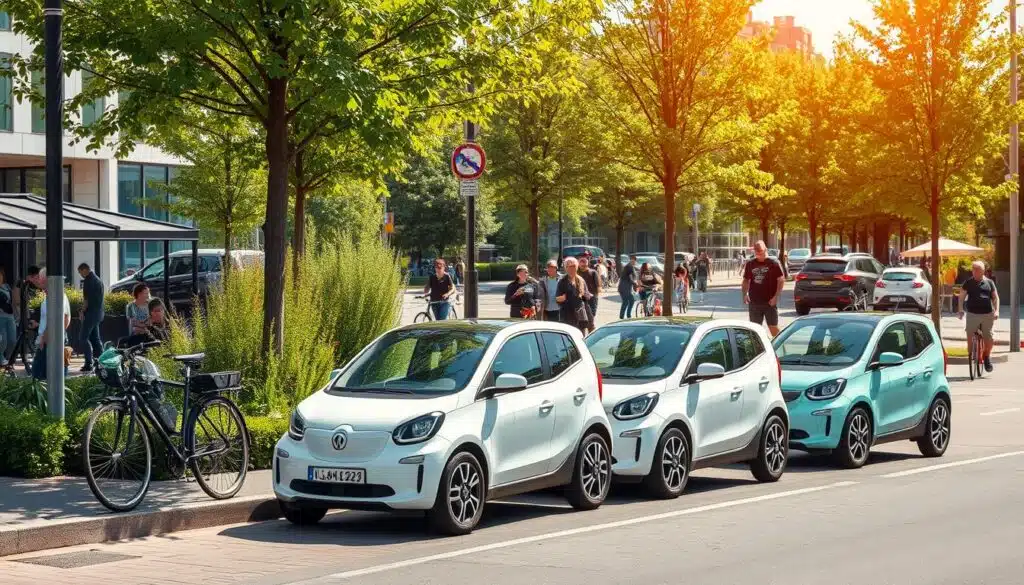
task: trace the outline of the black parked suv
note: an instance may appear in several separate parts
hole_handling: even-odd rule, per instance
[[[859,296],[871,295],[884,267],[870,255],[861,253],[855,253],[842,256],[831,254],[819,254],[809,259],[795,279],[794,298],[797,315],[806,315],[812,307],[833,307],[842,311]]]
[[[192,251],[188,250],[169,254],[170,272],[168,280],[170,302],[175,309],[180,310],[190,308],[192,300]],[[123,291],[130,293],[138,283],[145,282],[149,287],[153,297],[163,297],[164,275],[164,259],[160,258],[153,261],[135,273],[112,284],[109,292]],[[219,281],[223,269],[224,249],[199,249],[198,254],[199,264],[197,273],[198,277],[198,289],[200,298],[205,298],[211,285]],[[263,263],[263,252],[250,250],[233,250],[231,254],[233,268],[246,267]]]

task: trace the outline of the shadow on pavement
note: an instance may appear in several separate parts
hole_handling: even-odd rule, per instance
[[[795,452],[790,458],[787,465],[786,473],[803,473],[835,471],[849,471],[836,465],[829,455],[819,454],[807,454],[800,452]],[[888,452],[871,450],[865,468],[873,465],[915,459],[923,459],[921,455],[914,453]]]

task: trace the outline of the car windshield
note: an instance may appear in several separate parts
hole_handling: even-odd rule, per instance
[[[882,279],[886,281],[891,281],[902,282],[913,281],[917,276],[914,272],[898,271],[888,272],[888,271],[882,274]]]
[[[817,272],[829,274],[835,274],[844,272],[848,263],[844,260],[840,260],[818,259],[809,261],[804,265],[803,272]]]
[[[654,265],[660,265],[663,263],[659,259],[653,256],[638,256],[637,260],[638,264],[642,265],[644,263],[648,263]]]
[[[788,256],[791,258],[806,258],[810,256],[810,249],[794,249],[789,251]]]
[[[772,342],[782,366],[792,365],[834,368],[849,366],[860,359],[870,339],[876,323],[871,321],[861,321],[831,317],[795,321]]]
[[[637,324],[606,327],[599,329],[587,338],[586,342],[603,377],[607,379],[630,379],[653,380],[666,377],[675,370],[693,333],[694,326],[657,326]]]
[[[430,395],[446,394],[458,391],[465,387],[476,370],[489,343],[494,337],[493,332],[427,328],[394,331],[387,334],[354,361],[336,381],[330,390],[337,392]]]

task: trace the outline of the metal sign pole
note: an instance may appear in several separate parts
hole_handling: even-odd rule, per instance
[[[46,367],[48,387],[49,410],[52,415],[60,418],[64,418],[64,331],[63,224],[62,219],[63,209],[63,138],[62,134],[64,87],[64,67],[62,49],[62,0],[45,0],[44,11],[45,33],[45,120],[46,142],[45,177],[47,209],[46,232],[47,313],[46,332]]]
[[[1009,221],[1010,243],[1010,306],[1011,310],[1010,325],[1010,352],[1020,352],[1020,297],[1019,282],[1020,278],[1019,261],[1019,236],[1020,228],[1019,201],[1020,193],[1018,188],[1010,199]],[[1011,124],[1010,133],[1010,173],[1015,176],[1019,174],[1019,131],[1018,124],[1015,119]],[[1016,106],[1018,99],[1018,59],[1015,49],[1011,49],[1011,106]],[[1010,18],[1010,47],[1014,46],[1017,30],[1017,11],[1016,0],[1010,0],[1009,6]]]
[[[478,317],[478,273],[476,267],[476,227],[475,223],[476,205],[476,196],[467,196],[466,201],[466,247],[467,253],[464,291],[465,301],[465,316],[469,319],[474,319]],[[476,141],[476,125],[471,121],[467,120],[465,124],[465,139],[468,144]],[[474,86],[471,82],[467,88],[472,95],[474,91]]]

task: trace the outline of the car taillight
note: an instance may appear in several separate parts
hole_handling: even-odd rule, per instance
[[[798,280],[796,281],[807,279],[808,277],[806,274],[802,273],[798,273],[794,278],[794,280]]]
[[[942,347],[944,362],[944,375],[947,375],[948,365],[948,355],[946,350],[945,349],[944,344]]]
[[[776,359],[777,370],[778,376],[778,382],[781,389],[781,383],[782,373],[781,362],[777,357]]]
[[[875,286],[877,288],[886,288],[886,287],[885,283],[881,280],[877,280],[879,281],[876,281]]]
[[[925,283],[919,282],[914,282],[912,286],[912,288],[916,289],[923,288],[924,284]]]
[[[597,380],[598,388],[599,400],[603,400],[603,379],[599,367],[597,369]]]
[[[856,279],[856,277],[848,274],[841,274],[834,277],[836,279],[845,282],[854,282]]]

